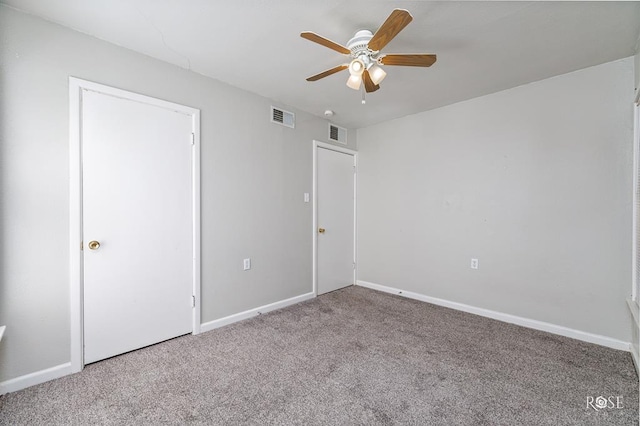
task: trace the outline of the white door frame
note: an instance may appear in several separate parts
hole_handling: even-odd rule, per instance
[[[82,156],[81,135],[82,91],[87,90],[160,107],[192,116],[193,148],[192,163],[193,265],[193,292],[194,298],[193,319],[193,334],[200,333],[201,316],[200,307],[201,272],[200,229],[200,110],[170,102],[122,90],[69,76],[69,95],[70,105],[69,114],[70,188],[70,212],[69,216],[70,238],[69,252],[70,256],[70,300],[71,366],[72,372],[79,372],[84,368],[83,341],[83,282],[82,219]]]
[[[634,131],[633,154],[633,183],[632,206],[632,288],[632,293],[631,300],[635,302],[640,307],[640,294],[638,294],[638,281],[640,278],[638,275],[638,247],[640,243],[638,239],[638,228],[640,225],[638,222],[638,186],[640,182],[640,89],[638,89],[636,95],[633,106],[634,112]]]
[[[357,237],[357,175],[358,154],[357,151],[318,141],[313,140],[313,221],[312,236],[313,234],[312,271],[313,276],[312,280],[313,292],[317,297],[318,294],[317,289],[318,267],[317,263],[318,257],[318,211],[317,172],[318,148],[322,148],[354,156],[354,179],[353,183],[354,199],[354,213],[353,222],[354,226],[353,245],[353,261],[355,266],[353,273],[353,283],[356,284],[357,274],[357,251],[356,247]]]

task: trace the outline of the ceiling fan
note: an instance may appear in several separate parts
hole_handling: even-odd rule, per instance
[[[335,67],[307,78],[306,81],[315,81],[346,69],[351,73],[346,86],[359,91],[363,82],[365,92],[374,92],[380,88],[379,84],[387,74],[379,65],[430,67],[436,60],[436,54],[380,54],[381,50],[401,31],[414,19],[406,9],[395,9],[380,27],[375,34],[368,30],[357,31],[353,38],[348,41],[346,47],[312,32],[302,32],[301,37],[322,45],[352,58],[350,62]]]

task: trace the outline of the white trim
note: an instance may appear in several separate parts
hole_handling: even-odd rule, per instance
[[[627,304],[632,315],[633,320],[636,325],[640,323],[640,311],[638,302],[636,300],[628,299],[627,300]]]
[[[80,115],[82,110],[81,106],[83,81],[70,76],[69,81],[69,144],[70,160],[69,189],[70,197],[69,226],[70,232],[69,245],[70,260],[69,264],[70,272],[70,331],[71,335],[70,362],[72,373],[80,372],[83,367],[83,318],[82,253],[81,247],[82,241],[82,205],[81,198],[82,176],[82,159],[80,137],[82,131],[81,127],[82,120]]]
[[[317,295],[317,231],[318,227],[317,208],[317,149],[317,143],[314,139],[313,144],[312,163],[312,243],[312,291],[314,295]]]
[[[315,148],[319,147],[339,152],[354,156],[355,157],[357,156],[358,152],[354,150],[347,148],[315,140],[313,140],[314,150]]]
[[[640,169],[640,158],[640,108],[639,104],[640,98],[640,91],[636,98],[633,106],[634,110],[634,127],[633,152],[633,157],[632,210],[632,288],[631,297],[633,301],[638,301],[638,280],[637,271],[638,267],[637,263],[638,245],[640,242],[637,237],[637,232],[639,224],[637,222],[638,210],[637,206],[638,202],[638,184]],[[634,328],[638,328],[639,324],[637,322]]]
[[[70,373],[79,372],[84,368],[83,351],[83,272],[81,244],[82,240],[82,154],[81,134],[82,90],[89,90],[167,109],[192,116],[193,148],[192,162],[193,254],[193,291],[195,299],[195,306],[193,310],[192,333],[197,335],[200,331],[201,315],[200,304],[201,266],[200,235],[201,231],[200,215],[200,111],[194,108],[127,91],[69,76],[69,133],[70,173],[69,184],[70,202],[69,223],[70,235],[69,239],[70,255],[69,265],[70,269],[70,326],[71,340]]]
[[[543,331],[583,341],[600,345],[619,350],[630,351],[630,343],[616,339],[577,330],[549,323],[508,314],[441,299],[382,285],[364,281],[357,281],[357,285],[375,290],[398,295],[412,299],[421,301],[457,310],[474,314],[525,327]]]
[[[17,377],[0,383],[0,396],[10,392],[14,392],[55,379],[74,373],[71,362],[63,364]]]
[[[630,350],[632,357],[632,358],[637,375],[640,376],[640,354],[638,353],[633,345],[631,345],[631,349]]]
[[[201,324],[200,331],[205,332],[218,328],[262,314],[296,304],[316,297],[314,292],[305,294],[269,304],[225,317]]]
[[[194,108],[192,116],[193,121],[192,125],[194,136],[194,140],[192,162],[192,187],[193,193],[192,199],[193,203],[192,207],[193,219],[193,292],[195,304],[193,312],[193,329],[192,334],[199,334],[201,331],[200,327],[201,323],[201,224],[201,185],[200,154],[201,150],[200,137],[200,110]]]
[[[640,243],[638,240],[638,212],[638,187],[640,171],[640,87],[636,93],[634,104],[634,128],[633,151],[633,174],[632,215],[632,284],[631,299],[627,299],[628,306],[633,318],[632,331],[634,335],[631,346],[631,353],[635,368],[640,378],[640,356],[638,346],[633,344],[640,341],[640,303],[638,291],[638,281],[640,278],[637,273],[638,265],[638,246]]]
[[[630,348],[636,371],[640,378],[640,355],[638,352],[638,346],[633,345],[634,341],[637,342],[640,340],[640,306],[637,300],[629,299],[626,300],[629,309],[632,315],[633,323],[632,327],[632,331],[635,335],[635,339],[633,339]]]
[[[313,204],[312,209],[313,213],[312,224],[312,282],[313,294],[317,295],[317,276],[318,272],[317,257],[317,233],[318,225],[317,208],[318,204],[317,189],[317,152],[318,148],[323,148],[350,155],[354,158],[354,213],[353,222],[354,226],[353,245],[353,261],[354,265],[353,276],[353,283],[357,283],[357,189],[357,176],[358,152],[351,149],[313,140]]]
[[[353,221],[353,227],[354,231],[353,240],[353,257],[354,269],[353,280],[354,286],[357,282],[357,270],[358,272],[357,264],[357,218],[357,188],[358,166],[358,156],[356,152],[354,155],[354,201],[353,210],[354,214]]]

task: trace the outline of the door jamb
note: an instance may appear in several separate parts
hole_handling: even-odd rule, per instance
[[[353,222],[354,226],[353,245],[353,261],[354,265],[353,276],[353,283],[357,283],[357,249],[356,245],[357,241],[357,175],[358,155],[357,151],[318,141],[313,139],[313,205],[312,236],[313,240],[312,245],[312,290],[316,297],[318,295],[317,286],[318,269],[317,260],[318,251],[317,240],[318,219],[317,210],[318,203],[317,184],[317,154],[318,148],[322,148],[339,152],[353,156],[354,162],[354,183],[353,181],[354,207],[353,211],[354,213]]]
[[[182,105],[69,76],[69,150],[70,154],[69,175],[69,191],[70,195],[69,226],[70,232],[69,245],[70,297],[70,358],[72,372],[79,372],[84,368],[83,349],[83,289],[82,222],[82,179],[81,114],[82,92],[88,90],[156,106],[169,109],[191,116],[192,120],[193,145],[192,158],[192,207],[193,227],[192,231],[193,251],[192,273],[194,304],[192,321],[193,325],[192,335],[200,333],[201,319],[201,306],[200,302],[201,290],[200,191],[200,110]]]
[[[638,282],[640,278],[638,275],[638,249],[640,242],[638,235],[638,227],[640,227],[640,223],[638,223],[638,194],[639,190],[638,186],[640,182],[639,176],[640,174],[640,89],[637,91],[633,106],[634,122],[633,164],[633,183],[632,206],[632,236],[632,284],[631,299],[640,307],[640,294],[638,294],[639,287]]]

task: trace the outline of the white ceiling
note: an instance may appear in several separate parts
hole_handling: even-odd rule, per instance
[[[336,112],[331,121],[349,127],[360,127],[453,103],[590,66],[633,55],[640,31],[640,2],[462,2],[342,0],[228,0],[0,0],[8,5],[113,43],[214,78],[319,116],[328,108]],[[344,71],[316,82],[307,82],[304,78],[346,62],[340,53],[300,38],[300,31],[313,31],[344,45],[358,29],[376,30],[394,8],[408,9],[414,17],[414,21],[383,49],[383,53],[436,53],[439,59],[431,68],[385,67],[388,74],[379,91],[368,95],[366,105],[361,105],[359,93],[346,87],[348,72]]]

